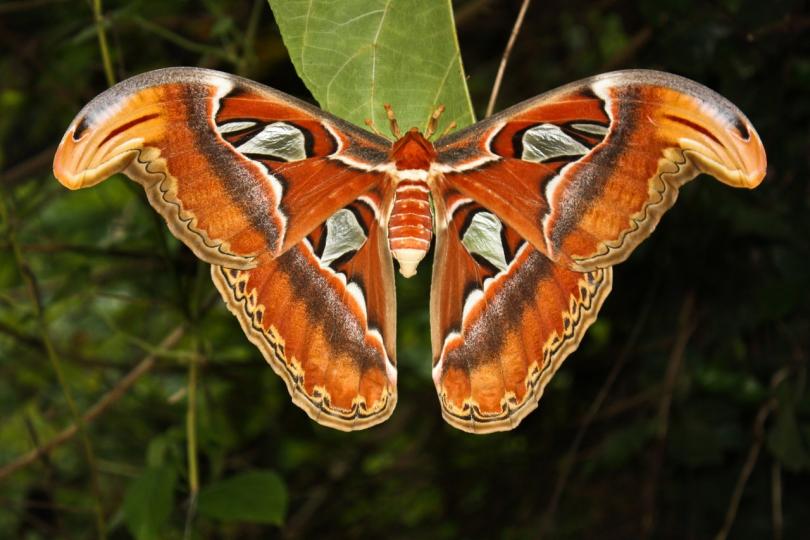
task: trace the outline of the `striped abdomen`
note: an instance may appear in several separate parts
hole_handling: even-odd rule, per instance
[[[402,180],[397,184],[392,211],[389,218],[388,227],[389,244],[393,255],[398,261],[400,273],[405,277],[415,276],[417,264],[424,258],[429,248],[432,237],[432,218],[431,214],[428,184],[422,180]]]

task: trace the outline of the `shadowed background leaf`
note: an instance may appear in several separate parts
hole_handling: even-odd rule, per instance
[[[223,521],[240,521],[283,525],[287,507],[287,493],[283,481],[273,471],[250,471],[209,485],[202,489],[200,493],[198,506],[200,514]]]
[[[176,473],[171,467],[149,467],[144,469],[138,478],[128,486],[124,501],[123,509],[128,528],[133,536],[138,540],[152,540],[161,538],[163,530],[167,524],[172,512],[173,500],[176,481]]]

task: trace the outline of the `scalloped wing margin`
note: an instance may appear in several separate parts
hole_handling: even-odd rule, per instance
[[[545,387],[568,355],[576,349],[611,289],[612,271],[610,267],[583,273],[571,270],[547,258],[484,208],[463,197],[447,195],[437,203],[437,242],[431,298],[431,321],[433,345],[433,376],[444,418],[453,426],[472,433],[486,433],[512,429],[536,407]]]
[[[276,373],[284,380],[294,403],[320,424],[345,431],[368,428],[385,420],[392,414],[396,403],[395,302],[392,259],[387,254],[387,240],[366,203],[353,204],[350,211],[369,234],[359,248],[343,243],[341,247],[328,239],[329,235],[339,235],[331,220],[300,243],[277,258],[262,257],[255,268],[244,270],[212,266],[212,277],[230,311],[236,316],[248,338],[257,346]]]

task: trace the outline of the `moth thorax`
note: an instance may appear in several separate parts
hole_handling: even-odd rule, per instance
[[[394,203],[388,226],[389,245],[393,255],[398,260],[400,273],[406,278],[415,275],[417,266],[427,253],[432,237],[432,221],[429,196],[429,189],[426,182],[419,180],[401,180],[397,185]]]

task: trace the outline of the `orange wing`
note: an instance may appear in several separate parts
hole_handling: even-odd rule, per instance
[[[79,113],[64,136],[54,160],[54,173],[62,184],[72,189],[92,186],[121,171],[144,186],[151,204],[163,215],[173,233],[206,262],[233,268],[251,268],[262,253],[277,256],[296,244],[331,215],[383,181],[384,175],[371,169],[386,160],[391,145],[382,138],[361,130],[293,97],[242,78],[210,70],[191,68],[173,68],[149,72],[124,81],[95,98]]]
[[[431,302],[434,378],[445,419],[457,428],[478,433],[512,429],[536,406],[548,381],[581,340],[611,288],[611,265],[621,262],[654,229],[662,214],[675,202],[679,187],[703,171],[732,186],[755,188],[765,175],[765,155],[759,138],[747,119],[728,101],[700,85],[677,76],[649,71],[629,71],[606,74],[568,85],[514,107],[437,142],[438,163],[434,192],[436,246]]]
[[[302,242],[274,260],[264,255],[254,269],[243,270],[212,266],[213,279],[230,310],[235,314],[247,336],[263,353],[269,363],[285,382],[294,401],[316,422],[342,430],[362,429],[384,421],[393,411],[396,402],[395,305],[393,266],[386,236],[375,215],[378,199],[367,197],[338,212]]]
[[[623,262],[636,246],[653,231],[663,213],[675,203],[679,187],[702,172],[734,187],[756,187],[765,176],[766,160],[761,140],[745,116],[725,99],[705,87],[679,76],[651,71],[635,70],[604,74],[562,87],[516,106],[439,141],[436,146],[447,184],[490,210],[547,256],[582,272]]]
[[[124,82],[95,99],[78,116],[61,142],[54,164],[55,175],[69,188],[91,186],[120,171],[141,183],[173,232],[203,259],[213,264],[214,282],[246,332],[288,386],[294,401],[319,423],[346,430],[367,427],[388,418],[396,402],[394,273],[385,228],[392,199],[385,177],[390,144],[289,96],[240,78],[206,70],[179,68],[149,73]],[[578,344],[611,288],[611,265],[623,260],[654,228],[663,213],[674,203],[679,186],[704,171],[733,186],[756,187],[765,173],[765,155],[755,130],[735,107],[706,88],[676,76],[644,71],[627,71],[597,76],[535,98],[437,142],[438,162],[432,169],[437,244],[431,300],[434,376],[446,420],[458,428],[479,433],[512,428],[535,407],[547,382]]]
[[[513,429],[529,412],[535,409],[546,385],[568,355],[575,350],[597,314],[611,287],[611,267],[581,274],[553,262],[525,241],[496,216],[473,201],[451,190],[447,190],[435,199],[437,238],[431,295],[431,319],[433,350],[433,375],[445,419],[453,426],[469,432],[484,433]]]
[[[94,185],[121,171],[144,186],[151,203],[163,216],[174,234],[212,267],[213,280],[247,335],[287,385],[294,402],[321,424],[345,430],[365,428],[387,419],[396,404],[395,303],[393,268],[382,213],[386,207],[384,174],[374,168],[387,160],[390,144],[294,98],[241,78],[203,69],[175,68],[151,72],[122,82],[95,99],[79,113],[62,140],[54,161],[54,173],[65,186],[74,189]]]

